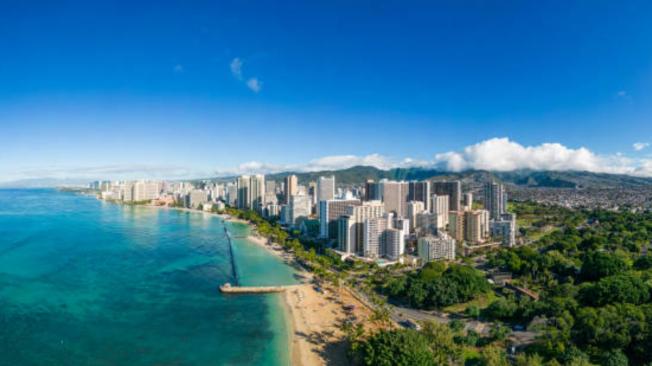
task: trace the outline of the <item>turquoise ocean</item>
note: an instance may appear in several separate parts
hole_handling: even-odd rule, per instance
[[[246,285],[275,285],[296,283],[296,272],[276,257],[245,239],[249,229],[247,225],[225,222],[214,215],[153,208],[123,206],[99,201],[93,197],[48,190],[0,190],[0,365],[16,366],[31,365],[69,366],[84,365],[287,365],[289,361],[286,315],[279,295],[222,295],[216,290],[220,284],[235,281],[225,226],[234,238],[233,250],[240,283]]]

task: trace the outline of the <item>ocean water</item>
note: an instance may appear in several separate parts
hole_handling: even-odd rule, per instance
[[[291,284],[296,282],[294,271],[269,253],[244,239],[249,229],[243,224],[225,223],[214,215],[152,208],[123,206],[102,202],[90,197],[48,190],[0,190],[0,365],[67,365],[285,365],[289,364],[288,331],[279,295],[222,296],[216,289],[221,283],[234,281],[227,239],[224,232],[225,225],[234,237],[234,253],[241,283],[249,285]]]

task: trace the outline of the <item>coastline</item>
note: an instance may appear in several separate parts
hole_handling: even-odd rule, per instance
[[[255,226],[250,222],[227,215],[187,208],[152,205],[139,205],[136,207],[144,207],[173,210],[183,212],[208,214],[217,216],[225,222],[239,223],[247,225],[250,231],[246,240],[265,250],[269,254],[281,260],[287,265],[293,267],[300,277],[297,287],[279,294],[279,300],[285,320],[287,334],[288,358],[290,365],[297,366],[328,365],[349,365],[345,336],[340,327],[347,319],[353,318],[363,322],[371,317],[371,311],[344,289],[327,287],[319,288],[311,283],[313,278],[312,274],[298,264],[294,256],[275,243],[268,244],[267,239],[255,233]],[[348,306],[353,306],[354,310],[344,310]]]

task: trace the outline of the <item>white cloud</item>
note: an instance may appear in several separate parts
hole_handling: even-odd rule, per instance
[[[441,153],[435,156],[435,166],[452,171],[461,171],[471,169],[499,171],[508,171],[520,169],[545,170],[568,170],[646,176],[652,176],[652,168],[646,161],[629,158],[621,154],[607,155],[598,155],[584,147],[573,149],[558,143],[545,143],[535,146],[524,146],[507,138],[494,138],[466,147],[462,151]]]
[[[269,164],[258,161],[245,163],[234,169],[219,172],[220,175],[263,173],[275,173],[287,171],[295,171],[300,172],[343,169],[358,165],[371,166],[381,169],[388,169],[404,167],[422,167],[457,172],[467,170],[509,171],[523,169],[550,171],[554,170],[561,171],[586,171],[600,173],[625,174],[639,176],[652,176],[652,159],[634,159],[621,154],[599,155],[584,147],[570,148],[558,143],[545,143],[533,146],[524,146],[507,138],[492,138],[466,147],[459,151],[452,151],[435,154],[433,160],[398,159],[377,154],[372,154],[363,156],[351,155],[326,156],[314,159],[304,164]]]
[[[270,164],[257,161],[252,161],[241,164],[236,168],[217,172],[218,175],[224,175],[247,174],[262,173],[266,174],[290,171],[301,172],[305,172],[346,169],[355,166],[372,166],[384,170],[401,167],[408,167],[427,166],[431,162],[411,159],[407,158],[400,160],[389,158],[379,154],[370,154],[365,156],[349,155],[339,155],[320,157],[303,164]]]
[[[640,151],[650,146],[650,143],[646,142],[637,142],[632,145],[634,150],[636,151]]]
[[[258,79],[254,77],[255,78],[250,78],[247,82],[247,87],[256,93],[260,92],[260,91],[262,87],[262,82],[258,80]]]
[[[259,93],[262,88],[262,84],[263,84],[257,76],[249,77],[245,82],[245,78],[243,70],[243,61],[239,57],[235,57],[230,63],[230,69],[232,74],[234,78],[242,82],[251,90],[255,93]]]
[[[523,146],[506,138],[493,138],[465,148],[459,152],[449,152],[435,155],[435,162],[449,170],[456,171],[471,169],[506,171],[521,169],[546,170],[588,170],[593,171],[600,168],[600,159],[586,148],[570,149],[558,143],[546,143],[536,146]]]
[[[237,57],[232,60],[230,64],[230,68],[231,72],[236,79],[241,80],[242,80],[242,61]]]
[[[423,167],[455,172],[473,169],[497,171],[507,171],[521,169],[544,170],[570,170],[652,177],[652,158],[633,158],[620,154],[603,155],[597,154],[584,147],[570,148],[558,143],[547,143],[531,146],[525,146],[505,138],[493,138],[466,147],[461,150],[435,154],[433,160],[417,160],[410,158],[401,159],[378,154],[360,155],[337,155],[315,158],[305,163],[287,164],[272,164],[260,161],[250,161],[231,169],[221,170],[217,172],[184,166],[135,164],[80,167],[49,167],[24,169],[0,180],[8,180],[34,178],[74,178],[91,180],[98,179],[183,179],[208,177],[216,175],[223,176],[242,174],[263,173],[268,174],[288,171],[303,172],[344,169],[356,166],[371,166],[385,170],[394,168]]]

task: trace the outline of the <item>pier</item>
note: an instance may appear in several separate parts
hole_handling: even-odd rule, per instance
[[[232,273],[234,280],[236,286],[239,282],[236,265],[233,249],[233,245],[231,236],[225,226],[224,228],[225,234],[228,240],[230,256],[232,268]]]
[[[292,289],[297,287],[299,285],[273,286],[232,286],[229,282],[219,287],[220,292],[224,293],[237,294],[250,294],[273,293],[277,293]]]

